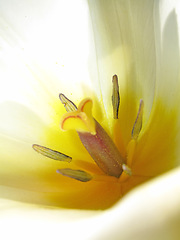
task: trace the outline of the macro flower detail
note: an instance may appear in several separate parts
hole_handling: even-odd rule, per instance
[[[180,119],[179,96],[180,86],[180,8],[179,0],[124,0],[101,1],[71,0],[47,0],[43,1],[33,0],[7,0],[1,2],[0,35],[0,76],[1,80],[0,97],[0,154],[0,199],[1,213],[0,217],[1,235],[8,239],[50,239],[59,236],[66,239],[88,240],[93,239],[152,240],[179,240],[180,232]]]
[[[129,143],[127,149],[126,157],[123,157],[117,147],[116,148],[117,143],[112,140],[100,124],[94,119],[92,115],[93,101],[89,98],[84,99],[80,102],[78,107],[70,100],[63,94],[60,94],[59,97],[67,112],[67,113],[63,115],[60,124],[60,128],[65,131],[70,129],[76,130],[79,137],[82,143],[94,161],[102,171],[101,175],[96,177],[96,174],[92,172],[87,172],[83,170],[79,169],[63,168],[65,169],[58,169],[57,172],[65,176],[78,180],[82,182],[87,182],[95,178],[96,179],[104,174],[111,177],[115,177],[114,181],[120,181],[125,178],[130,177],[132,174],[131,168],[133,155],[135,148],[136,142],[142,127],[143,107],[144,105],[143,100],[140,100],[140,104],[136,119],[134,123],[131,135],[133,136]],[[50,149],[46,147],[35,144],[32,145],[33,149],[39,153],[45,156],[55,160],[62,161],[69,163],[73,161],[72,157],[60,152]],[[119,110],[120,102],[118,78],[117,75],[114,75],[112,81],[113,85],[112,102],[114,120],[119,118],[118,114]]]

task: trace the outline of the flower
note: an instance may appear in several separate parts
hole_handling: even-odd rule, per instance
[[[178,108],[179,72],[179,41],[178,37],[179,15],[178,4],[167,5],[166,1],[159,2],[137,1],[109,1],[103,2],[103,7],[101,1],[88,1],[92,21],[88,18],[89,10],[85,2],[81,1],[74,2],[69,9],[69,1],[66,3],[53,0],[45,3],[36,2],[36,9],[31,1],[24,5],[20,0],[14,5],[9,1],[4,2],[2,9],[2,17],[6,13],[6,20],[1,23],[4,29],[2,42],[1,77],[4,81],[4,85],[1,90],[1,187],[1,198],[38,204],[37,208],[32,206],[27,211],[26,204],[16,203],[17,209],[23,209],[21,221],[28,216],[31,210],[38,209],[31,215],[34,222],[35,213],[40,213],[40,223],[44,215],[53,217],[50,210],[40,212],[39,207],[45,205],[89,209],[101,209],[109,207],[134,186],[179,166],[179,112]],[[177,169],[144,185],[132,191],[113,207],[102,213],[92,211],[93,216],[86,218],[91,212],[82,212],[86,216],[75,223],[61,218],[63,229],[60,233],[69,238],[72,233],[67,231],[77,228],[74,233],[81,239],[89,239],[83,232],[90,226],[94,227],[90,237],[104,239],[108,236],[118,239],[120,233],[123,239],[143,239],[149,236],[154,239],[161,239],[174,237],[178,235],[178,223],[180,214],[179,203],[179,170]],[[65,95],[72,94],[72,101],[80,102],[83,95],[94,99],[94,114],[111,137],[112,135],[123,158],[132,154],[132,175],[122,183],[110,181],[111,177],[107,176],[105,181],[90,181],[83,183],[60,175],[55,172],[60,166],[67,166],[67,163],[61,163],[42,157],[32,150],[31,145],[35,143],[58,150],[73,157],[72,166],[77,167],[78,164],[100,174],[98,167],[94,164],[79,140],[75,132],[60,132],[58,125],[63,108],[57,98],[59,91],[64,91]],[[115,73],[119,78],[121,100],[118,120],[113,120],[110,86],[108,82]],[[143,125],[137,140],[135,151],[131,145],[131,134],[137,114],[140,99],[144,100]],[[51,230],[56,227],[59,233],[59,227],[45,220],[43,226],[51,226]],[[83,79],[89,80],[81,93],[80,88]],[[151,200],[153,200],[153,214],[147,210],[147,206],[151,206]],[[2,204],[13,205],[14,202],[1,200]],[[136,218],[143,226],[137,224],[133,227]],[[72,31],[67,31],[68,27],[74,31],[72,44]],[[66,212],[76,217],[79,212],[72,213]],[[167,230],[160,228],[161,222]],[[80,160],[87,160],[86,166]],[[17,12],[20,8],[16,25]],[[102,222],[102,230],[98,223]],[[153,193],[158,196],[154,199]],[[57,215],[57,224],[60,221]],[[153,223],[156,218],[156,227]],[[144,232],[148,232],[148,236]]]

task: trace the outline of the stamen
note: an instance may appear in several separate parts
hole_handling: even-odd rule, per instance
[[[128,142],[127,151],[127,165],[131,167],[132,165],[133,158],[136,145],[136,140],[135,139],[131,139],[129,143]]]
[[[140,103],[138,113],[133,127],[132,134],[131,134],[133,139],[135,139],[135,141],[138,137],[142,127],[142,121],[143,113],[144,103],[142,99],[141,98]]]
[[[83,182],[87,182],[91,180],[92,178],[92,176],[88,173],[82,170],[75,170],[67,168],[65,169],[59,169],[58,168],[57,173],[63,174],[61,175],[66,176],[77,180]]]
[[[60,92],[59,97],[67,112],[77,111],[75,110],[77,110],[77,106],[63,94],[61,93]]]
[[[41,154],[42,154],[42,155],[55,160],[68,162],[69,164],[72,160],[72,158],[71,157],[57,151],[47,148],[46,147],[35,144],[32,145],[32,146],[34,150]]]
[[[131,176],[132,174],[131,168],[130,168],[125,164],[123,164],[122,167],[123,170],[127,175]]]
[[[117,75],[114,75],[112,80],[113,86],[112,101],[113,111],[114,119],[118,119],[118,116],[120,101],[119,88],[118,79]]]

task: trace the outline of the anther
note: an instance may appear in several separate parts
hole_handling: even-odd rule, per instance
[[[71,157],[57,151],[50,149],[46,147],[35,144],[33,144],[32,147],[35,151],[49,158],[59,161],[63,161],[68,162],[70,163],[72,159]]]
[[[132,131],[132,138],[136,140],[138,137],[142,127],[142,121],[143,113],[144,103],[142,99],[141,98],[138,112],[133,128]]]
[[[77,111],[75,110],[77,110],[77,106],[63,94],[61,93],[60,92],[59,97],[67,112]]]
[[[114,119],[118,119],[119,108],[120,102],[119,88],[118,79],[117,75],[114,75],[112,79],[113,88],[112,97],[112,101],[113,111]]]
[[[69,177],[77,180],[82,182],[86,182],[90,181],[93,177],[88,173],[82,170],[75,170],[67,168],[65,169],[59,169],[58,168],[57,173],[60,173],[61,175]]]

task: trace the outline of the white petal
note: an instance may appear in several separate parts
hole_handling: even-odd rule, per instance
[[[0,56],[0,76],[1,80],[0,97],[1,101],[7,99],[22,102],[34,110],[42,112],[43,106],[48,104],[53,98],[58,98],[59,91],[69,95],[72,94],[76,100],[83,93],[82,82],[85,82],[85,87],[90,86],[90,82],[88,66],[89,44],[88,38],[89,34],[88,22],[89,22],[87,5],[85,1],[79,0],[75,2],[71,0],[65,1],[59,1],[55,0],[51,1],[32,1],[14,0],[2,1],[0,12],[1,17],[0,22],[1,27],[0,40],[1,45]]]
[[[4,200],[0,202],[3,209],[0,214],[1,234],[5,234],[7,240],[18,235],[18,239],[46,239],[59,237],[65,239],[80,239],[84,240],[88,239],[101,240],[117,239],[128,240],[134,239],[135,240],[173,240],[178,240],[180,232],[179,228],[180,220],[180,168],[167,174],[137,188],[127,195],[124,199],[111,209],[103,212],[99,212],[74,210],[65,210],[53,208],[45,209],[30,205]],[[9,225],[11,230],[9,232]]]
[[[157,98],[163,98],[164,103],[166,103],[167,107],[172,108],[176,103],[179,99],[180,81],[180,43],[180,8],[179,1],[174,0],[170,1],[165,0],[163,1],[158,1],[155,3],[157,7],[157,11],[155,13],[155,18],[157,19],[156,32],[155,30],[156,42],[156,50],[157,72],[156,95]]]
[[[1,114],[0,123],[0,134],[10,138],[13,138],[20,141],[32,143],[32,141],[37,141],[43,133],[45,126],[46,121],[44,120],[43,122],[43,115],[39,116],[34,112],[27,107],[22,104],[13,102],[7,102],[0,103],[0,110]]]
[[[155,59],[156,57],[155,45],[154,26],[154,10],[155,12],[153,1],[143,1],[138,1],[89,1],[95,37],[95,44],[96,48],[94,53],[98,59],[97,64],[97,69],[96,82],[99,78],[99,83],[104,99],[105,106],[109,109],[111,108],[111,91],[109,91],[112,75],[116,74],[119,75],[121,95],[121,102],[127,113],[132,109],[132,98],[137,105],[142,97],[146,105],[145,112],[146,120],[148,119],[153,102],[155,82],[156,80],[156,63]],[[126,119],[130,118],[128,115]]]
[[[57,209],[50,210],[38,209],[34,206],[27,210],[25,204],[23,208],[20,203],[18,207],[15,203],[9,202],[5,202],[7,208],[15,204],[16,209],[2,212],[1,230],[1,234],[6,236],[6,238],[13,238],[17,236],[21,239],[48,239],[53,237],[62,236],[66,239],[74,238],[83,239],[132,239],[171,239],[179,233],[180,212],[179,203],[180,202],[179,169],[159,179],[147,184],[132,192],[113,208],[105,212],[100,216],[89,218],[89,213],[85,212],[85,218],[75,222],[73,218],[77,219],[77,213],[71,214],[65,221],[65,217],[61,210]],[[72,80],[73,76],[81,73],[83,78],[87,75],[87,71],[84,76],[81,71],[81,67],[84,66],[82,60],[76,65],[76,58],[70,55],[76,56],[80,54],[78,50],[85,39],[77,38],[77,48],[70,47],[71,41],[68,41],[68,48],[58,48],[58,44],[63,34],[56,35],[57,29],[51,29],[53,25],[59,21],[63,30],[63,22],[58,10],[62,13],[69,8],[69,3],[74,3],[68,1],[65,8],[56,8],[56,4],[52,6],[52,1],[48,1],[44,11],[41,11],[42,5],[30,4],[27,9],[30,9],[30,13],[22,10],[24,6],[24,1],[17,1],[14,6],[11,1],[5,1],[2,10],[2,17],[7,12],[6,22],[2,21],[4,28],[13,26],[17,18],[19,22],[17,31],[26,34],[19,39],[16,35],[14,40],[11,36],[13,27],[9,33],[9,41],[13,39],[11,44],[3,48],[2,66],[1,77],[7,84],[1,88],[1,94],[9,92],[10,98],[19,102],[23,101],[26,102],[26,94],[31,86],[30,100],[33,95],[33,90],[37,88],[40,93],[40,97],[43,102],[48,102],[46,91],[52,95],[57,94],[59,90],[54,91],[58,85],[56,81],[49,87],[49,80],[51,75],[56,79],[67,79],[69,75]],[[146,112],[150,111],[152,104],[154,94],[155,78],[154,74],[155,64],[154,60],[155,52],[152,15],[153,5],[151,1],[140,1],[134,2],[134,5],[130,6],[128,1],[119,1],[115,7],[110,8],[107,1],[101,15],[105,17],[101,23],[105,29],[104,40],[108,35],[106,32],[106,27],[111,30],[113,25],[118,30],[118,26],[116,19],[124,15],[123,21],[118,21],[121,25],[122,32],[125,32],[125,39],[121,38],[120,32],[116,40],[112,31],[107,31],[112,33],[103,46],[107,47],[104,53],[100,51],[99,71],[100,79],[105,79],[105,83],[115,71],[121,78],[122,86],[122,90],[125,89],[125,80],[128,79],[128,84],[132,84],[136,89],[135,93],[137,98],[143,97],[148,106]],[[28,100],[27,105],[31,111],[36,106],[35,110],[40,116],[39,110],[43,104],[39,104],[35,99],[32,105]],[[60,63],[62,72],[56,68],[55,62],[62,51],[64,57]],[[51,24],[49,25],[49,17],[43,22],[44,18],[39,17],[39,12],[43,12],[45,17],[49,11],[56,14],[50,16]],[[49,40],[53,43],[53,51],[49,50],[45,55],[44,50]],[[44,82],[46,92],[39,90],[41,85],[35,83],[37,78]],[[111,69],[107,75],[103,72],[104,67],[108,62]],[[125,72],[116,63],[116,59],[120,59]],[[31,22],[31,14],[38,8],[35,18]],[[172,54],[178,60],[174,50],[167,52],[167,56]],[[121,59],[122,51],[126,57],[125,65]],[[66,33],[67,25],[62,33],[68,34],[65,36],[71,38],[71,34]],[[84,27],[79,27],[79,33],[87,27],[87,21]],[[175,67],[173,72],[177,77],[177,66],[174,61]],[[107,12],[111,12],[110,17],[106,23]],[[20,89],[14,94],[14,88],[18,85]],[[30,22],[24,20],[26,12]],[[71,5],[72,11],[70,15],[74,14],[74,5]],[[75,25],[83,24],[81,20],[78,22],[75,21]],[[152,40],[146,42],[147,32],[149,33],[148,38]],[[23,79],[27,79],[30,84],[26,85]],[[117,6],[120,11],[117,15],[115,10]],[[140,53],[136,50],[141,48],[145,50]],[[17,69],[12,65],[17,60]],[[158,77],[162,75],[161,70],[157,73]],[[129,16],[127,24],[125,24],[126,16]],[[135,33],[143,31],[143,36]],[[68,22],[69,16],[63,15]],[[18,42],[18,47],[14,48],[16,41]],[[119,47],[119,39],[123,47]],[[67,70],[63,71],[63,63]],[[8,69],[14,70],[8,74]],[[69,73],[67,69],[74,69]],[[162,82],[158,82],[159,89]],[[162,65],[164,70],[167,64]],[[148,89],[150,89],[149,94],[146,95]],[[23,50],[21,42],[24,42]],[[149,64],[151,68],[145,68]],[[145,4],[141,7],[140,2]],[[79,34],[75,31],[74,36]],[[4,127],[7,122],[3,121]],[[151,31],[146,27],[150,26]],[[127,8],[127,12],[122,11]],[[60,15],[60,19],[55,17]],[[72,26],[71,21],[68,26]],[[147,60],[144,56],[149,56]],[[40,70],[36,70],[37,65]],[[176,86],[174,81],[172,86]],[[6,39],[8,36],[2,36]],[[113,22],[109,25],[110,20]],[[48,66],[49,70],[45,71]],[[64,85],[68,86],[69,82]],[[104,91],[108,90],[107,86]],[[91,233],[88,229],[92,229]],[[109,105],[109,98],[107,102]]]
[[[159,124],[158,121],[162,119],[161,110],[168,116],[172,116],[174,113],[174,118],[175,122],[174,127],[170,124],[170,131],[174,128],[176,132],[176,135],[174,139],[174,143],[177,144],[176,151],[176,155],[178,166],[179,164],[179,159],[180,147],[179,149],[180,133],[179,129],[180,123],[180,111],[179,105],[180,97],[179,93],[180,89],[180,8],[179,1],[177,0],[170,1],[166,0],[160,1],[155,1],[155,6],[154,19],[156,19],[155,25],[156,53],[156,83],[155,90],[154,103],[152,111],[152,115],[154,119],[157,119],[157,124]],[[159,117],[157,109],[160,108]]]
[[[148,183],[141,186],[134,190],[129,194],[111,210],[99,217],[99,221],[101,224],[97,232],[97,235],[95,234],[93,239],[101,239],[105,240],[112,239],[116,240],[117,239],[128,240],[132,239],[137,240],[151,240],[149,239],[158,240],[174,240],[179,239],[180,229],[179,230],[180,218],[180,168],[173,171]]]
[[[22,140],[34,140],[37,132],[42,132],[44,125],[54,124],[54,117],[60,112],[56,109],[61,105],[58,96],[61,91],[74,100],[79,101],[82,97],[84,93],[88,91],[90,86],[90,78],[88,66],[90,46],[89,41],[90,30],[88,27],[89,22],[88,7],[85,1],[79,0],[75,2],[71,0],[65,1],[59,1],[55,0],[51,1],[30,1],[16,0],[14,1],[9,0],[2,1],[0,11],[1,16],[0,21],[1,30],[0,35],[0,77],[1,81],[0,94],[0,110],[1,114],[0,125],[0,133],[12,137]],[[59,124],[56,128],[59,129]]]

